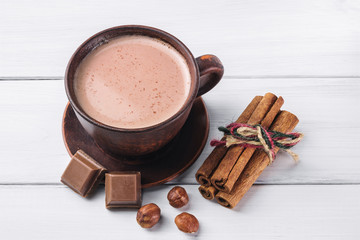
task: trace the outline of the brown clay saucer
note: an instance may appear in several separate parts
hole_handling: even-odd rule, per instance
[[[209,129],[209,120],[206,108],[201,96],[194,101],[192,109],[186,122],[176,137],[164,147],[158,151],[145,156],[137,157],[113,156],[106,153],[101,149],[85,131],[77,119],[71,106],[67,104],[63,117],[62,128],[64,142],[69,155],[73,156],[77,150],[81,149],[91,156],[110,171],[140,171],[141,175],[142,187],[145,188],[165,183],[173,179],[182,173],[194,163],[202,151],[207,141]]]

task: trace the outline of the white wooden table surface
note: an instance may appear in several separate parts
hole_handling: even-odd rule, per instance
[[[148,1],[142,0],[75,1],[71,0],[51,1],[2,0],[0,7],[0,239],[185,239],[189,238],[212,239],[360,239],[360,159],[359,155],[360,137],[360,1],[320,0],[253,0],[225,1],[203,0]],[[74,51],[86,38],[103,29],[122,24],[142,24],[161,28],[177,36],[197,55],[213,53],[221,59],[225,67],[225,76],[218,86],[204,97],[210,116],[211,127],[209,139],[221,136],[216,127],[230,122],[238,116],[253,96],[272,92],[285,98],[284,109],[294,112],[301,120],[296,130],[306,133],[306,138],[293,150],[301,156],[301,162],[295,165],[287,154],[280,154],[273,165],[268,167],[239,205],[233,210],[224,208],[214,202],[203,199],[198,192],[194,174],[212,149],[208,144],[196,163],[180,177],[168,184],[145,190],[143,194],[143,204],[154,202],[162,208],[162,220],[156,228],[151,230],[141,229],[135,222],[135,210],[110,211],[105,209],[103,185],[90,200],[79,197],[58,181],[69,160],[61,135],[61,117],[67,101],[63,84],[63,77],[68,60]],[[190,194],[190,207],[186,210],[197,216],[200,222],[200,232],[195,236],[189,236],[177,230],[173,220],[179,211],[168,205],[166,197],[168,191],[175,183],[184,186]]]

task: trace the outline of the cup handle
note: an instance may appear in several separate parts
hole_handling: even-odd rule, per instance
[[[198,97],[204,94],[210,90],[220,81],[222,77],[224,72],[224,68],[219,58],[213,55],[207,54],[208,55],[203,55],[197,58],[196,59],[197,64],[199,69],[200,77],[200,84],[197,96]]]

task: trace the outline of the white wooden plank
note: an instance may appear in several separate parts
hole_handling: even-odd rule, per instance
[[[285,101],[283,108],[296,114],[301,121],[296,130],[305,132],[305,139],[294,150],[300,157],[300,163],[295,165],[290,157],[285,154],[280,154],[273,165],[267,168],[259,179],[257,183],[288,184],[321,183],[360,183],[360,165],[357,148],[360,143],[359,137],[360,129],[358,122],[360,115],[360,110],[357,105],[360,101],[360,79],[285,79],[225,79],[212,91],[204,96],[210,116],[211,128],[209,139],[222,136],[217,130],[218,126],[227,124],[236,118],[255,95],[262,95],[269,91],[284,97]],[[61,137],[61,122],[63,111],[67,101],[64,92],[63,81],[43,81],[0,81],[0,147],[0,161],[2,169],[7,169],[0,174],[0,183],[57,183],[69,160]],[[209,153],[212,149],[208,144],[196,163],[185,173],[174,181],[182,183],[195,183],[194,174]]]
[[[102,1],[77,1],[67,0],[52,2],[44,0],[31,1],[16,0],[14,1],[1,1],[0,6],[0,76],[63,76],[67,62],[74,51],[83,41],[93,34],[108,27],[127,24],[142,24],[161,28],[177,36],[192,50],[195,56],[207,53],[214,53],[221,58],[225,66],[227,76],[258,76],[269,75],[294,76],[298,75],[335,76],[360,76],[360,2],[355,0],[340,1],[334,0],[303,1],[275,0],[261,0],[227,1],[207,0],[195,1],[187,0],[165,1],[158,0],[154,1],[133,0],[129,1],[108,0]]]
[[[360,219],[360,206],[358,202],[360,195],[360,185],[329,185],[327,186],[254,186],[234,210],[227,209],[211,201],[203,199],[197,190],[197,186],[185,186],[189,194],[190,203],[186,210],[196,216],[200,223],[200,229],[197,235],[196,239],[346,239],[359,239],[360,233],[358,226]],[[102,188],[90,199],[84,199],[62,186],[0,186],[0,213],[0,229],[2,239],[126,239],[187,239],[192,238],[176,229],[174,222],[175,216],[183,211],[170,206],[166,198],[167,193],[172,186],[166,186],[143,191],[143,204],[154,202],[161,208],[162,217],[160,223],[154,229],[148,230],[140,228],[136,222],[136,210],[128,210],[110,211],[105,209],[104,192]]]

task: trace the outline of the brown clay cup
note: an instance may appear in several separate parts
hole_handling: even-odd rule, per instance
[[[139,156],[154,152],[162,147],[175,137],[182,127],[187,119],[195,99],[210,90],[219,82],[222,77],[224,70],[222,63],[216,56],[210,55],[204,55],[195,59],[187,47],[179,40],[170,34],[161,30],[151,27],[135,25],[125,25],[107,29],[96,34],[88,39],[75,51],[68,64],[65,75],[65,87],[67,96],[74,111],[79,121],[88,134],[94,139],[98,146],[108,153],[112,155]],[[188,97],[180,110],[170,118],[158,124],[148,127],[133,129],[118,128],[106,125],[98,121],[87,115],[79,104],[75,96],[74,87],[74,76],[77,68],[82,60],[94,49],[98,46],[112,39],[124,35],[143,35],[159,39],[173,46],[186,60],[190,70],[191,80],[191,85]]]

